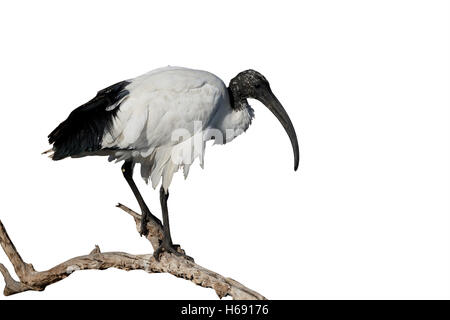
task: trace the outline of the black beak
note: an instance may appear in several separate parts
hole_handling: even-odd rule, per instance
[[[263,103],[277,118],[283,126],[290,139],[292,146],[294,154],[294,170],[297,170],[299,163],[299,151],[298,142],[295,130],[293,125],[287,113],[280,102],[268,87],[261,90],[261,91],[258,95],[257,99]]]

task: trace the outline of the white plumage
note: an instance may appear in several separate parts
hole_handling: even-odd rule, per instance
[[[115,117],[110,131],[105,132],[102,141],[102,148],[113,150],[109,152],[109,160],[131,160],[135,163],[141,164],[141,176],[147,182],[150,177],[153,188],[157,188],[162,176],[162,186],[167,190],[174,174],[182,167],[186,178],[190,167],[196,158],[200,158],[200,164],[203,168],[205,142],[214,136],[216,143],[223,143],[220,134],[229,141],[247,129],[251,123],[253,116],[253,111],[250,106],[234,112],[231,107],[227,87],[220,78],[208,72],[178,67],[166,67],[149,72],[132,80],[126,88],[129,93],[120,104],[120,108]],[[182,142],[177,139],[180,134]]]

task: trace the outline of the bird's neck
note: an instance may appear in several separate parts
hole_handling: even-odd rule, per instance
[[[235,111],[239,111],[247,108],[250,107],[250,106],[246,98],[244,98],[239,94],[238,90],[233,90],[231,86],[227,88],[230,101],[230,105],[234,112]]]
[[[254,112],[245,98],[244,100],[234,98],[236,97],[228,89],[230,108],[221,108],[215,117],[211,127],[220,131],[223,139],[215,139],[215,144],[221,144],[226,143],[232,140],[237,136],[246,131],[250,125],[254,116]]]

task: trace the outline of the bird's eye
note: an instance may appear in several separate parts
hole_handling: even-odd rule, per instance
[[[259,89],[261,86],[261,84],[257,83],[255,86],[256,89]]]

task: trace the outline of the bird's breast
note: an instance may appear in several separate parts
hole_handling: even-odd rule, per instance
[[[215,144],[223,144],[229,142],[239,135],[246,131],[249,127],[254,117],[254,110],[249,106],[243,109],[239,110],[232,110],[229,104],[222,107],[218,112],[215,118],[211,127],[215,131],[219,134],[219,139],[215,134],[214,138],[215,140]]]

